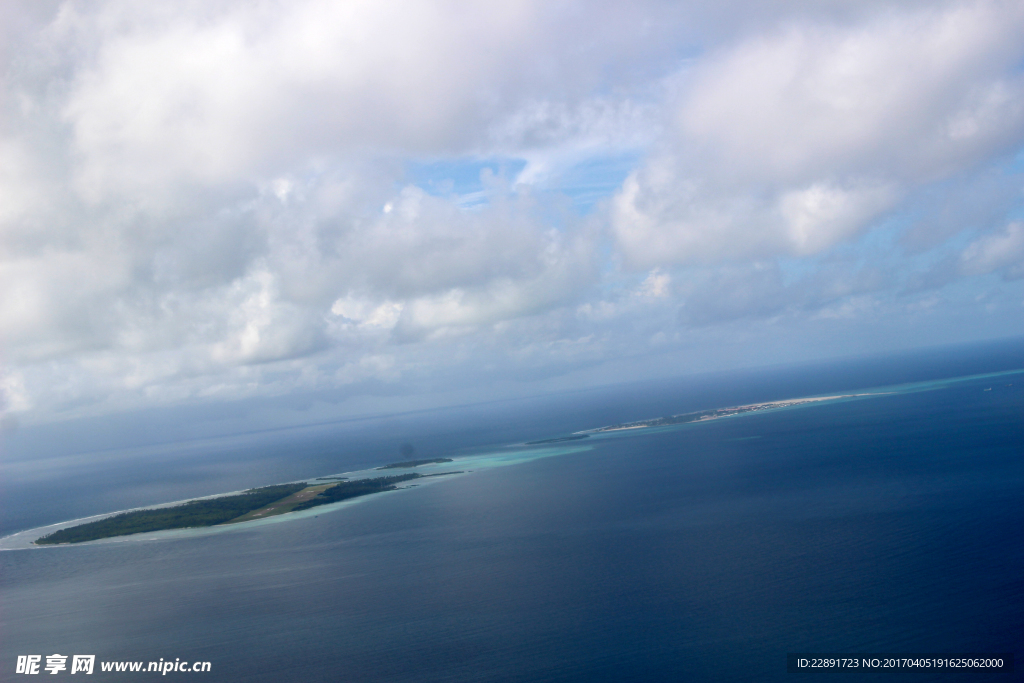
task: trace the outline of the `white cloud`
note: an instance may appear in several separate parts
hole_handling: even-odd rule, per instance
[[[849,303],[895,286],[899,255],[878,257],[856,242],[870,226],[941,194],[905,241],[921,251],[953,249],[944,242],[971,229],[976,241],[945,260],[946,280],[995,271],[1013,279],[1020,269],[1019,228],[1007,218],[1019,203],[1017,174],[995,165],[1024,140],[1020,69],[1022,17],[1018,3],[761,3],[581,3],[571,0],[468,4],[446,0],[262,3],[147,3],[109,0],[92,3],[7,3],[0,25],[13,57],[2,78],[6,117],[0,136],[0,334],[7,410],[67,415],[206,398],[222,399],[371,385],[446,386],[485,368],[495,377],[547,376],[686,339],[686,334],[738,321],[812,318],[818,310],[868,317],[871,309]],[[485,166],[491,161],[524,165],[517,178],[489,177],[472,197],[433,196],[410,181],[405,169],[419,165]],[[558,189],[565,176],[606,163],[616,169],[595,172],[591,213],[581,218]],[[838,266],[831,248],[844,244],[863,252]],[[935,181],[942,180],[978,190],[946,193]],[[779,266],[780,255],[800,263],[793,275]]]
[[[306,354],[326,346],[322,320],[315,312],[280,300],[274,274],[261,270],[235,282],[226,296],[227,310],[222,312],[227,330],[223,340],[213,345],[211,352],[214,361],[225,364],[264,362]]]
[[[669,296],[671,292],[670,289],[672,281],[671,275],[662,271],[663,270],[657,268],[652,270],[641,284],[638,293],[642,297],[664,298]]]
[[[1020,139],[1021,83],[1014,67],[1023,52],[1017,38],[1024,23],[1024,10],[1016,3],[977,2],[933,7],[904,14],[890,12],[855,26],[797,23],[773,35],[757,36],[704,61],[696,68],[678,115],[679,130],[683,138],[712,154],[718,173],[750,175],[759,181],[767,171],[787,183],[829,173],[870,175],[882,171],[907,178],[927,178],[968,161],[1001,144]],[[964,120],[972,121],[973,133],[965,136]]]
[[[61,114],[72,135],[77,191],[91,203],[128,194],[148,200],[178,183],[218,184],[265,176],[276,169],[334,156],[388,153],[430,155],[533,148],[537,154],[572,135],[584,146],[600,143],[629,144],[624,137],[637,137],[636,108],[627,102],[592,97],[589,91],[596,79],[666,42],[664,35],[655,37],[643,16],[609,6],[593,17],[580,16],[575,2],[544,3],[531,0],[486,4],[417,0],[406,2],[304,0],[290,4],[182,3],[156,9],[115,1],[86,6],[67,5],[46,33],[51,49],[74,61]],[[622,39],[641,31],[649,37],[647,44]],[[563,40],[567,29],[574,33],[574,41]]]
[[[63,114],[72,129],[79,163],[78,189],[91,200],[135,188],[148,193],[176,180],[215,184],[264,173],[276,165],[373,146],[429,152],[472,143],[479,133],[482,93],[493,77],[504,71],[499,65],[525,46],[537,6],[527,2],[506,3],[487,11],[444,3],[406,2],[398,13],[389,3],[369,2],[331,3],[312,0],[287,6],[231,4],[215,5],[199,13],[188,3],[154,13],[117,2],[94,8],[67,7],[52,32],[56,41],[85,41],[95,44],[92,61],[76,73]]]
[[[11,371],[0,376],[0,408],[13,413],[26,411],[32,407],[31,401],[26,391],[23,377],[20,373]]]
[[[878,215],[892,205],[895,192],[889,187],[842,188],[822,183],[816,183],[806,188],[784,192],[778,200],[779,210],[785,226],[790,248],[795,254],[814,254],[854,234],[868,220]]]
[[[349,294],[344,297],[337,299],[331,306],[331,312],[346,319],[360,328],[388,330],[392,329],[398,321],[404,307],[404,303],[387,300],[379,304],[373,301]]]
[[[632,175],[616,198],[613,220],[617,237],[629,261],[640,268],[660,264],[702,262],[778,254],[812,255],[860,233],[910,191],[1020,145],[1024,137],[1024,83],[1016,66],[1024,51],[1018,37],[1024,28],[1024,11],[1017,3],[976,3],[933,7],[904,14],[891,11],[853,26],[795,21],[770,34],[758,34],[692,63],[678,77],[679,98],[673,117],[673,134],[645,168]]]

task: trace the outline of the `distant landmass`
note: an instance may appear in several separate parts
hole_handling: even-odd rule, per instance
[[[382,470],[400,468],[411,468],[427,464],[444,463],[453,462],[453,460],[449,458],[436,458],[434,459],[427,459],[411,460],[393,463],[381,467],[375,468],[378,470]]]
[[[574,434],[574,435],[527,442],[525,445],[537,445],[555,443],[570,441],[588,438],[590,434]]]
[[[590,434],[615,431],[664,426],[705,421],[747,413],[768,410],[777,409],[824,401],[868,395],[869,394],[852,394],[821,397],[793,399],[752,404],[708,410],[610,425],[577,433],[574,437],[581,438]]]

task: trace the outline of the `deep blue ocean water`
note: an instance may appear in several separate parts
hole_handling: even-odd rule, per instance
[[[167,674],[213,681],[542,681],[1023,680],[1021,660],[1015,673],[786,674],[786,652],[1015,652],[1024,641],[1024,373],[910,387],[917,390],[756,414],[667,429],[620,432],[581,443],[591,448],[500,467],[379,496],[315,517],[180,539],[0,552],[0,680],[13,680],[17,654],[95,654],[99,660],[207,659],[211,674]],[[15,462],[5,474],[4,532],[90,514],[394,461],[396,439],[415,441],[418,457],[463,456],[508,444],[628,420],[756,401],[829,393],[1013,367],[1012,357],[974,363],[962,349],[957,356],[924,359],[912,373],[905,364],[884,360],[701,380],[681,380],[503,404],[146,449],[66,461],[69,474],[45,474]],[[97,674],[91,680],[155,680],[156,674]]]

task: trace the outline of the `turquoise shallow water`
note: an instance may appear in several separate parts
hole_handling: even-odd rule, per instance
[[[578,403],[509,425],[502,420],[452,415],[450,425],[416,441],[422,457],[451,454],[470,475],[437,478],[422,486],[369,497],[328,512],[217,533],[189,532],[152,542],[126,542],[0,553],[0,671],[13,668],[17,654],[84,653],[111,660],[178,658],[210,661],[217,681],[456,681],[789,680],[784,661],[788,651],[904,652],[1011,651],[1024,641],[1024,541],[1024,383],[1017,376],[992,374],[874,396],[758,413],[696,425],[613,433],[552,449],[494,445],[563,434],[616,421],[685,412],[692,407],[650,388],[632,416],[606,395],[580,415]],[[324,477],[340,469],[314,448],[304,460],[291,443],[250,479],[206,493],[296,478],[276,471]],[[837,392],[815,380],[782,377],[756,390],[738,384],[717,406]],[[237,481],[234,455],[204,456],[205,467]],[[139,499],[194,487],[124,490],[131,471],[109,489]],[[67,509],[123,509],[112,492]],[[911,673],[882,680],[944,680],[941,675]],[[457,440],[469,423],[479,430],[474,443]],[[975,674],[970,680],[1015,680]]]
[[[520,448],[513,447],[463,456],[454,462],[390,470],[383,472],[375,468],[342,472],[322,476],[343,476],[351,480],[378,477],[413,471],[426,475],[451,472],[444,477],[432,477],[415,480],[412,486],[405,484],[397,490],[375,494],[374,497],[396,495],[403,490],[438,484],[450,477],[465,476],[477,471],[520,464],[543,458],[553,457],[590,450],[591,446],[574,444],[569,446]],[[345,509],[367,501],[367,497],[363,497],[278,516],[235,524],[200,528],[167,530],[91,541],[84,545],[116,544],[189,538],[244,531],[250,528],[314,517]],[[58,550],[67,546],[34,546],[35,540],[56,530],[101,519],[127,510],[119,510],[108,513],[77,519],[25,530],[0,538],[0,551],[27,550]],[[153,507],[168,507],[196,498],[164,503]],[[325,483],[310,477],[308,483]],[[225,493],[240,493],[240,490]]]
[[[425,474],[462,470],[458,476],[480,470],[519,464],[542,458],[555,457],[590,450],[591,444],[601,440],[636,436],[633,428],[588,434],[588,441],[579,440],[560,445],[539,445],[531,447],[515,444],[499,449],[461,456],[451,463],[438,463],[396,471],[414,471]],[[830,395],[826,397],[830,403],[866,400],[883,396],[945,389],[966,383],[996,383],[1017,378],[1024,374],[1024,369],[1003,371],[870,388],[847,395]],[[219,534],[242,530],[251,526],[264,526],[328,513],[364,502],[360,499],[323,506],[312,510],[235,525],[210,528],[173,530],[100,540],[92,543],[111,543],[138,542]],[[116,514],[122,510],[26,530],[0,538],[0,550],[39,549],[31,543],[36,539],[59,529]],[[324,477],[343,476],[349,479],[357,479],[384,476],[390,472],[381,473],[376,467],[320,475]],[[643,428],[642,436],[681,429],[702,428],[703,423]],[[758,412],[774,412],[820,407],[822,397],[786,397],[815,399],[815,402],[774,408]],[[435,484],[441,479],[418,480],[414,487]],[[729,419],[749,417],[750,412],[718,418]],[[186,500],[168,502],[155,507],[174,505]],[[760,438],[756,437],[738,437],[737,440]],[[309,478],[308,483],[316,483],[316,478]],[[988,386],[984,391],[992,391]]]

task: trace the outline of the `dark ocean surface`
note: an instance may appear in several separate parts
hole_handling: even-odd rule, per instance
[[[15,458],[4,464],[4,533],[102,512],[377,465],[397,459],[397,442],[415,443],[418,458],[523,451],[500,446],[618,422],[758,401],[854,391],[906,382],[925,382],[895,393],[761,413],[678,427],[619,432],[564,445],[573,452],[490,468],[379,496],[313,517],[183,538],[0,552],[0,680],[13,680],[19,654],[95,654],[98,660],[206,660],[213,665],[209,674],[168,673],[167,679],[262,682],[579,681],[1024,680],[1024,374],[1005,374],[947,383],[930,379],[1021,368],[1017,351],[963,350],[904,361],[891,359],[623,387],[528,401],[362,421],[64,459],[64,468],[43,471]],[[1017,652],[1017,673],[939,672],[786,674],[786,652]],[[156,680],[159,674],[97,673],[86,680]]]

